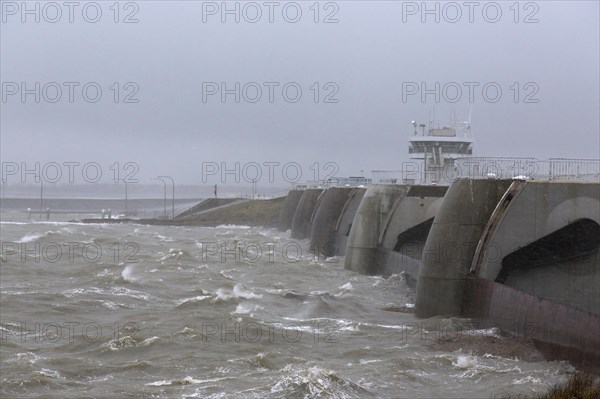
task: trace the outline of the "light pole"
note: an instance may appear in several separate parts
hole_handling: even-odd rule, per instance
[[[150,180],[158,180],[162,182],[164,186],[164,215],[166,218],[166,204],[167,198],[166,194],[167,186],[166,182],[162,179],[158,177]]]
[[[44,178],[40,177],[40,209],[39,220],[42,220],[43,199],[43,179]]]
[[[175,183],[172,177],[170,176],[159,176],[159,178],[166,178],[170,180],[172,185],[172,212],[171,217],[174,218],[175,212],[174,214],[175,196]]]
[[[122,180],[125,185],[125,218],[127,217],[128,213],[128,190],[127,181],[124,179],[122,179]]]

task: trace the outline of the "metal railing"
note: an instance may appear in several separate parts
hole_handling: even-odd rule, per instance
[[[371,170],[372,180],[373,183],[382,184],[402,184],[406,177],[402,175],[404,174],[402,169],[395,170]]]
[[[600,181],[600,159],[581,159],[551,158],[547,160],[540,160],[533,158],[480,157],[457,159],[454,163],[454,169],[452,173],[458,178],[480,179],[484,178],[493,179],[508,179],[513,178],[537,180],[563,180],[586,181]]]

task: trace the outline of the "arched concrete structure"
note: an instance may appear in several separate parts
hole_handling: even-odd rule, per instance
[[[310,249],[323,255],[329,257],[338,254],[338,245],[336,241],[336,235],[337,223],[348,199],[354,188],[348,187],[332,187],[324,191],[320,200],[313,214],[311,223],[310,242]]]
[[[355,187],[349,194],[345,203],[336,222],[335,233],[335,239],[337,250],[337,255],[346,255],[347,244],[353,222],[361,202],[367,190],[366,188],[360,187]]]
[[[296,239],[304,239],[308,237],[310,232],[309,225],[318,200],[324,189],[316,188],[318,189],[308,189],[304,190],[296,208],[291,227],[291,238]]]
[[[391,212],[397,204],[408,192],[409,186],[403,185],[381,184],[375,184],[369,186],[359,206],[352,225],[347,245],[345,261],[345,268],[363,274],[376,274],[378,269],[377,256],[377,250],[381,232],[387,223]]]
[[[474,257],[471,270],[477,276],[492,281],[497,281],[523,292],[600,315],[600,260],[598,248],[600,241],[600,184],[573,182],[515,182],[511,185],[512,197],[505,206],[498,206],[489,221]]]
[[[435,219],[425,246],[424,261],[418,280],[415,312],[418,317],[441,315],[459,315],[472,318],[482,327],[499,327],[504,333],[529,339],[548,357],[554,359],[569,359],[584,369],[597,371],[600,364],[600,184],[594,183],[548,181],[460,180],[452,185]]]
[[[411,186],[406,195],[399,201],[391,212],[386,224],[380,233],[377,262],[378,266],[378,273],[385,276],[402,272],[406,273],[407,281],[410,285],[415,285],[421,263],[421,257],[432,222],[440,207],[448,187],[442,186]]]
[[[380,234],[380,242],[382,247],[393,250],[398,244],[399,235],[404,232],[426,221],[435,217],[446,193],[448,187],[440,186],[411,186],[404,198],[396,204],[385,227]],[[414,241],[405,241],[408,243],[414,243]]]
[[[286,198],[284,203],[283,208],[280,214],[278,224],[278,229],[281,231],[286,231],[291,229],[292,224],[294,215],[301,197],[304,191],[302,190],[290,190]]]
[[[476,246],[494,209],[512,182],[511,180],[457,180],[451,185],[435,218],[425,245],[423,257],[423,264],[419,272],[416,294],[415,313],[418,317],[428,317],[436,315],[457,315],[461,313],[462,298],[465,284],[471,265]]]

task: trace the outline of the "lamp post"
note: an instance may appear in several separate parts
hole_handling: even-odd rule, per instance
[[[170,176],[159,176],[159,178],[165,178],[170,180],[172,185],[172,212],[171,217],[174,218],[175,212],[174,214],[175,196],[175,183],[172,177]]]
[[[42,220],[43,199],[43,179],[44,178],[40,177],[40,207],[39,216],[39,220]]]
[[[123,181],[125,185],[125,218],[127,218],[128,214],[128,187],[127,182],[124,178]]]
[[[255,199],[256,191],[256,187],[257,179],[252,179],[252,197],[253,201]]]
[[[166,205],[167,197],[166,195],[167,185],[165,181],[159,177],[151,179],[152,180],[158,180],[162,182],[164,186],[164,215],[166,218]]]

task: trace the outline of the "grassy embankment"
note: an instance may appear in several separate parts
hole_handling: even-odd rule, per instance
[[[276,226],[286,197],[284,197],[267,200],[253,200],[203,213],[182,218],[173,224],[182,225],[192,225],[212,227],[220,225],[242,225],[272,227]]]

